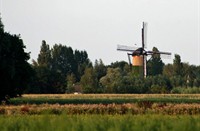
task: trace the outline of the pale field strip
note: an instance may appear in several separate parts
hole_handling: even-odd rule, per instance
[[[200,94],[25,94],[21,96],[24,98],[42,98],[59,99],[91,99],[112,99],[121,98],[125,99],[134,98],[175,98],[179,99],[183,98],[192,99],[200,99]]]

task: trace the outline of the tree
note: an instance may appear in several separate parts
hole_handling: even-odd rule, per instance
[[[48,44],[47,45],[45,40],[43,40],[42,43],[39,55],[38,54],[38,59],[37,59],[39,67],[40,66],[44,66],[48,68],[50,68],[52,59],[51,55],[51,51]]]
[[[97,85],[97,79],[93,68],[91,66],[90,68],[86,68],[84,74],[81,78],[81,81],[80,82],[83,88],[83,92],[86,93],[95,93]]]
[[[173,66],[172,64],[168,64],[164,66],[163,71],[163,75],[169,78],[173,76],[174,75],[174,71]]]
[[[183,71],[182,73],[183,69],[183,62],[182,64],[180,55],[176,54],[175,55],[175,59],[174,57],[173,63],[174,75],[177,76],[183,76]]]
[[[90,61],[88,57],[88,55],[86,51],[83,51],[75,50],[74,55],[75,60],[77,64],[77,71],[75,75],[76,76],[76,80],[79,81],[80,81],[81,77],[84,73],[85,69],[88,67],[92,67],[92,63]]]
[[[147,61],[147,74],[150,75],[154,76],[157,75],[162,74],[163,70],[164,64],[161,59],[160,56],[160,54],[153,54],[151,58]],[[152,51],[156,52],[160,51],[155,47],[153,47]]]
[[[0,100],[6,100],[7,98],[12,97],[20,96],[23,92],[29,85],[31,78],[32,72],[33,74],[32,69],[29,63],[27,62],[30,57],[29,58],[29,53],[24,52],[25,47],[22,40],[19,35],[12,35],[8,33],[4,32],[3,25],[0,18]]]
[[[35,71],[36,76],[31,89],[28,91],[32,91],[29,93],[57,93],[72,92],[73,84],[80,81],[81,77],[84,73],[85,68],[87,67],[91,67],[92,65],[89,60],[88,55],[86,51],[81,51],[75,50],[75,53],[72,48],[64,45],[58,44],[53,45],[53,48],[50,49],[50,47],[43,39],[40,51],[37,61],[33,60],[33,64],[32,65]],[[73,77],[71,76],[75,77],[72,85],[71,81],[72,82],[70,77]]]
[[[107,67],[111,68],[120,68],[123,72],[124,68],[129,64],[127,62],[123,61],[117,61],[113,63],[112,62],[110,66]]]
[[[101,77],[105,76],[106,74],[106,68],[102,60],[100,58],[99,62],[98,60],[95,60],[94,69],[95,72],[98,80],[99,81]]]
[[[73,93],[75,90],[74,86],[76,82],[76,79],[74,74],[71,74],[67,76],[67,88],[66,92],[69,93]]]
[[[71,47],[67,47],[60,44],[59,45],[55,44],[53,47],[52,52],[52,66],[53,70],[57,72],[61,72],[65,77],[69,74],[73,73],[76,74],[77,70],[77,66],[76,62],[74,58],[73,49]]]
[[[107,74],[103,77],[100,79],[100,82],[104,88],[105,93],[113,93],[117,91],[116,87],[117,88],[118,88],[120,84],[120,80],[122,77],[122,72],[120,68],[108,68],[107,70]]]
[[[33,60],[32,59],[33,64],[33,68],[35,72],[35,75],[34,82],[32,82],[32,86],[31,87],[27,92],[34,93],[54,93],[56,89],[54,88],[57,88],[52,86],[54,79],[51,79],[56,76],[55,72],[53,75],[52,66],[52,60],[51,51],[49,46],[44,39],[40,48],[40,53],[38,55],[37,61]]]
[[[0,33],[3,34],[4,32],[4,26],[1,20],[1,16],[0,19]]]

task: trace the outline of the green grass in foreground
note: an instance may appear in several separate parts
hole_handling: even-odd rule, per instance
[[[1,131],[16,131],[20,130],[21,131],[25,130],[32,131],[62,131],[64,130],[77,131],[81,130],[86,131],[103,131],[107,130],[112,131],[132,131],[130,130],[145,131],[149,130],[156,131],[166,131],[170,130],[179,131],[198,131],[200,128],[200,116],[196,116],[182,115],[178,116],[160,115],[41,115],[27,116],[29,115],[6,116],[0,115],[0,127]]]

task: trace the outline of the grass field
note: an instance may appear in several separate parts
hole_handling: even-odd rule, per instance
[[[200,94],[180,94],[182,95],[170,94],[77,94],[79,95],[71,94],[54,94],[36,95],[32,94],[30,95],[24,95],[20,98],[15,98],[11,100],[9,105],[0,105],[0,129],[3,130],[41,130],[41,131],[46,130],[50,131],[57,130],[86,130],[84,131],[93,130],[130,130],[151,130],[155,131],[166,130],[177,130],[186,131],[190,130],[194,131],[200,129]]]
[[[61,131],[65,130],[76,131],[107,131],[105,130],[114,131],[133,131],[131,130],[140,131],[146,131],[150,130],[155,131],[192,131],[199,131],[200,127],[200,116],[180,116],[158,115],[134,115],[136,116],[128,115],[71,115],[39,115],[29,116],[26,115],[22,116],[0,116],[0,127],[1,131],[16,131],[20,130],[35,131],[42,131],[46,130],[51,131],[57,131],[55,130]]]

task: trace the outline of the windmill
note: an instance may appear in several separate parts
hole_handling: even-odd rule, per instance
[[[134,47],[122,45],[118,45],[117,48],[118,51],[124,51],[128,52],[127,54],[128,56],[129,64],[134,67],[137,67],[138,69],[138,73],[142,75],[145,79],[147,74],[146,66],[147,56],[157,54],[159,54],[163,56],[171,56],[171,53],[169,52],[152,51],[150,51],[146,50],[147,46],[146,41],[146,37],[147,29],[146,31],[147,23],[143,22],[142,31],[142,47]],[[131,60],[130,56],[132,56],[132,63],[131,65]]]

